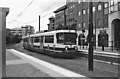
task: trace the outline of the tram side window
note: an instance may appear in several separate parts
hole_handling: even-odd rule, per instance
[[[43,43],[43,36],[40,36],[40,43]]]
[[[45,36],[45,43],[54,43],[54,36],[52,35],[50,36]]]
[[[64,43],[64,35],[60,33],[58,33],[57,36],[57,43]]]
[[[34,40],[34,42],[39,42],[39,37],[35,37]]]

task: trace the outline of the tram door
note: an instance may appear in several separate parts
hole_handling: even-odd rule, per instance
[[[43,38],[45,37],[41,36],[40,39],[40,49],[43,49],[44,43]]]

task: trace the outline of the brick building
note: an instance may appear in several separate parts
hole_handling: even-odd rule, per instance
[[[55,15],[55,28],[56,30],[61,29],[62,29],[66,28],[65,21],[65,14],[64,16],[65,12],[64,13],[66,6],[67,5],[63,5],[63,6],[54,11]]]
[[[48,27],[49,31],[55,30],[55,18],[56,17],[52,16],[49,18],[49,22]]]
[[[102,2],[102,0],[99,0],[99,2],[93,2],[93,8],[92,6],[93,12],[93,30],[95,38],[95,44],[97,47],[101,47],[101,45],[104,41],[104,46],[108,48],[115,47],[119,47],[120,43],[120,36],[119,38],[120,32],[120,26],[119,28],[120,22],[120,0],[110,0],[107,2]],[[66,29],[71,29],[76,30],[76,31],[78,34],[78,43],[81,35],[82,34],[83,34],[85,38],[85,42],[87,40],[88,32],[89,23],[88,25],[89,15],[89,6],[88,8],[89,3],[84,0],[66,0],[66,5],[64,5],[56,10],[56,11],[60,10],[60,11],[55,13],[55,28],[62,27],[62,28],[59,29],[63,29],[63,27],[64,27],[68,28]],[[67,26],[64,26],[64,23],[66,19],[66,25]],[[64,15],[66,18],[65,20]],[[101,35],[104,34],[103,36]],[[66,7],[68,8],[65,8]]]
[[[109,9],[105,9],[105,12],[104,10],[103,6],[104,8],[104,4],[106,8],[108,8],[109,6],[108,2],[105,3],[101,2],[93,2],[93,8],[92,6],[93,12],[93,31],[96,38],[95,37],[96,45],[97,46],[101,46],[99,41],[97,40],[99,40],[98,35],[99,37],[99,33],[101,33],[101,30],[105,30],[107,27],[108,29],[108,10]],[[79,2],[67,2],[67,4],[74,4],[70,6],[75,6],[75,10],[74,13],[75,11],[75,16],[77,23],[76,30],[78,34],[78,35],[84,34],[84,37],[87,38],[88,34],[88,30],[89,24],[88,22],[89,18],[89,9],[88,5],[89,7],[89,2],[83,2],[77,1]],[[105,31],[107,36],[107,34],[109,33],[106,31]],[[79,38],[81,36],[78,36],[78,37]],[[84,32],[84,33],[81,32],[85,31]],[[88,39],[84,40],[86,41]],[[108,44],[105,45],[108,46]],[[108,40],[108,37],[107,38]]]

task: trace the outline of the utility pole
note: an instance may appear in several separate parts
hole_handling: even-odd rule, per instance
[[[88,69],[89,71],[93,71],[93,15],[92,4],[92,0],[89,0],[89,31],[88,29],[89,33],[88,31],[89,35],[89,48],[88,61]]]
[[[40,14],[39,16],[39,32],[40,30]]]
[[[104,20],[105,22],[104,17],[104,2],[102,3],[103,13],[103,33],[104,31],[104,23],[105,25]],[[104,51],[104,46],[105,40],[104,36],[102,36],[102,51]]]

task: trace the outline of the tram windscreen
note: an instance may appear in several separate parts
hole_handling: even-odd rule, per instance
[[[65,33],[57,33],[57,43],[59,43],[67,45],[75,45],[76,43],[77,34],[75,33],[67,33],[63,32]]]

